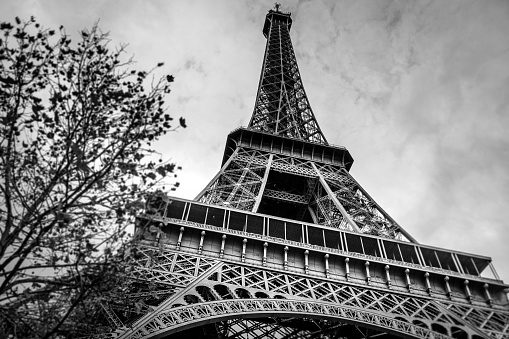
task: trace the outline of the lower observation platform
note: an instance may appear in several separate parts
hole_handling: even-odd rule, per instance
[[[363,234],[256,213],[209,205],[177,198],[159,196],[149,201],[146,212],[138,218],[137,231],[145,240],[158,242],[162,245],[178,250],[251,265],[340,281],[346,284],[368,285],[372,288],[383,289],[441,300],[504,309],[508,306],[507,291],[508,285],[497,279],[488,278],[481,275],[488,267],[493,268],[488,257]]]

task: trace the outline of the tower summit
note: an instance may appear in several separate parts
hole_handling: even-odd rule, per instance
[[[267,40],[261,75],[256,99],[255,108],[248,128],[290,138],[294,138],[317,143],[328,144],[320,129],[309,104],[302,82],[289,34],[292,23],[291,14],[278,11],[280,6],[276,6],[276,10],[270,10],[266,17],[263,29],[263,33]]]
[[[506,293],[508,286],[495,275],[495,279],[483,277],[483,271],[494,268],[488,257],[420,244],[382,209],[348,172],[354,160],[346,148],[329,145],[320,129],[307,99],[290,38],[291,15],[280,11],[277,4],[266,16],[263,31],[267,41],[254,110],[248,128],[238,128],[228,135],[220,170],[193,201],[163,196],[153,196],[137,220],[136,231],[142,237],[132,252],[130,278],[134,282],[124,297],[148,306],[127,310],[113,303],[103,309],[110,322],[118,327],[114,338],[394,338],[509,338],[509,305]]]

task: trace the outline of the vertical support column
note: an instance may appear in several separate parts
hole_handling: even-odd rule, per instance
[[[201,254],[202,254],[203,249],[203,245],[204,239],[206,232],[204,231],[202,231],[201,234],[198,250],[198,253]]]
[[[464,282],[465,293],[467,297],[467,300],[470,302],[472,302],[472,297],[471,292],[469,286],[469,282],[470,281],[466,280]]]
[[[390,271],[390,266],[388,265],[385,266],[386,278],[386,283],[388,288],[391,289],[391,281],[390,274],[389,269]]]
[[[365,264],[366,277],[366,281],[367,285],[369,285],[371,280],[369,267],[370,265],[369,261],[366,261]]]
[[[288,250],[289,250],[288,246],[285,246],[284,249],[284,270],[288,270]]]
[[[490,294],[489,290],[489,286],[486,282],[483,286],[484,290],[484,293],[487,301],[490,306],[492,306],[493,302],[493,301]]]
[[[306,250],[304,252],[304,265],[305,273],[308,274],[309,274],[309,262],[308,255],[309,257],[309,252],[310,251]]]
[[[182,239],[184,231],[184,227],[182,227],[181,226],[180,231],[176,247],[177,250],[180,250]]]
[[[326,278],[330,278],[329,261],[329,254],[325,254],[324,256],[325,262],[325,272]]]
[[[268,243],[266,242],[264,242],[263,247],[263,254],[262,265],[265,266],[267,265],[267,251]]]
[[[257,212],[258,209],[264,192],[268,177],[273,159],[274,154],[270,154],[269,157],[266,167],[263,179],[262,178],[262,183],[259,190],[258,194],[256,198],[255,203],[252,209],[252,212]]]
[[[424,275],[425,278],[426,290],[430,297],[432,295],[432,291],[429,279],[430,274],[427,271]]]
[[[347,281],[351,280],[350,279],[350,272],[349,263],[350,259],[349,258],[345,258],[345,276]]]
[[[224,257],[224,251],[225,247],[226,235],[223,235],[222,237],[220,253],[219,257],[222,258]]]
[[[246,250],[247,240],[245,237],[243,240],[242,250],[241,259],[242,262],[245,262],[246,258]]]
[[[196,261],[194,267],[195,265],[194,270],[194,276],[197,276],[198,275],[201,259],[199,256]]]
[[[451,299],[452,299],[452,293],[449,283],[449,279],[450,279],[447,275],[444,279],[445,283],[446,291],[447,296]]]
[[[411,291],[411,283],[409,275],[410,271],[409,269],[405,269],[404,273],[405,271],[406,286],[409,292]]]
[[[222,273],[223,269],[223,265],[219,265],[217,272],[218,273],[217,276],[217,280],[219,283],[222,282],[223,278],[222,280],[223,271]]]

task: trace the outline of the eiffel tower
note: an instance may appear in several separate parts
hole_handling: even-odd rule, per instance
[[[509,338],[509,305],[506,293],[508,286],[495,275],[494,279],[480,276],[485,270],[493,268],[489,257],[450,250],[420,244],[388,215],[349,173],[353,159],[346,147],[330,145],[318,125],[305,92],[290,38],[291,14],[282,12],[278,4],[266,15],[263,32],[267,42],[254,111],[248,126],[236,129],[228,135],[221,168],[217,174],[193,201],[165,196],[152,196],[144,213],[138,217],[136,229],[142,238],[133,252],[131,274],[142,287],[135,296],[144,303],[133,317],[121,319],[112,305],[102,305],[108,318],[119,329],[110,336],[121,338],[384,338],[398,337],[419,338]]]

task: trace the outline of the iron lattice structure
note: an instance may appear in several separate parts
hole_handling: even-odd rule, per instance
[[[488,257],[428,246],[419,244],[382,209],[348,172],[354,160],[346,148],[329,145],[317,124],[304,90],[290,39],[291,16],[276,9],[267,14],[263,30],[267,43],[255,108],[249,126],[232,131],[228,136],[221,169],[194,201],[154,195],[137,221],[136,230],[140,239],[130,256],[130,268],[123,280],[123,297],[131,303],[103,300],[101,306],[105,317],[116,330],[104,337],[129,338],[385,338],[395,337],[428,338],[509,338],[509,306],[506,293],[508,286],[498,278],[486,278],[481,273],[492,266]]]
[[[292,22],[290,15],[277,13],[267,18],[263,31],[267,41],[263,64],[256,101],[255,108],[249,126],[252,129],[291,138],[295,138],[317,143],[327,144],[326,140],[320,129],[309,104],[298,68],[289,33]]]

